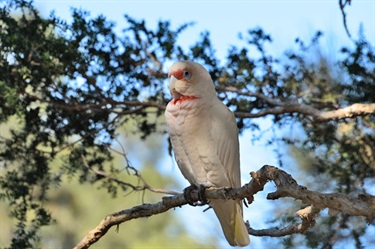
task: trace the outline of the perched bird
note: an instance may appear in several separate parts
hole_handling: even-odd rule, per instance
[[[204,67],[197,63],[189,61],[181,61],[172,65],[168,76],[170,80],[169,88],[173,98],[168,104],[165,113],[167,124],[167,128],[177,163],[183,175],[193,186],[216,187],[232,187],[237,188],[241,186],[240,173],[239,150],[238,131],[235,118],[232,112],[218,99],[212,79]],[[218,218],[225,236],[231,246],[247,246],[250,242],[248,232],[243,220],[241,200],[232,200],[210,199],[209,203]]]

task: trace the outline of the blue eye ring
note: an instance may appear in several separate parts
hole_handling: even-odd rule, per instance
[[[189,80],[190,79],[192,75],[189,71],[185,70],[186,71],[183,71],[182,77],[183,75],[184,79]]]

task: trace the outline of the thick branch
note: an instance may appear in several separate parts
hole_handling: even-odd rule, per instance
[[[375,212],[375,197],[368,195],[360,195],[353,197],[343,194],[338,193],[332,194],[324,194],[317,192],[308,190],[304,187],[297,184],[297,183],[290,175],[283,171],[272,166],[265,166],[260,171],[264,171],[268,179],[274,181],[278,191],[268,194],[267,199],[274,200],[283,197],[292,197],[301,201],[306,204],[312,205],[316,208],[322,209],[327,208],[343,212],[349,215],[358,216],[365,216],[369,221],[373,220]]]
[[[250,92],[245,92],[238,89],[234,87],[217,87],[217,90],[221,92],[233,92],[239,95],[243,96],[254,97],[263,101],[272,107],[263,109],[255,113],[241,112],[235,112],[236,117],[243,118],[253,118],[262,117],[268,115],[278,115],[283,114],[298,113],[310,118],[318,122],[333,120],[338,120],[347,118],[351,118],[359,116],[363,116],[371,114],[374,115],[375,113],[375,103],[362,104],[358,103],[345,107],[334,110],[328,111],[322,111],[311,106],[293,101],[283,101],[271,98],[265,95],[260,93]]]
[[[328,111],[321,111],[305,104],[301,104],[297,103],[285,105],[285,103],[279,103],[283,105],[273,108],[268,108],[260,111],[256,113],[236,112],[234,116],[241,118],[253,118],[262,117],[268,115],[276,115],[292,113],[298,113],[308,117],[311,117],[314,121],[319,122],[334,120],[338,120],[348,118],[353,118],[358,116],[375,115],[375,103],[363,104],[358,103],[342,108],[336,110]]]
[[[369,221],[373,219],[375,211],[375,196],[365,195],[360,195],[353,197],[342,194],[324,194],[308,190],[304,187],[299,185],[289,174],[275,167],[266,165],[256,172],[251,173],[252,179],[249,183],[238,189],[232,188],[210,189],[205,190],[207,199],[247,199],[249,203],[252,203],[254,194],[263,190],[264,185],[269,181],[273,181],[278,189],[274,192],[268,194],[267,199],[273,200],[283,197],[292,197],[312,206],[296,212],[302,220],[301,224],[294,225],[281,229],[275,229],[255,230],[249,227],[249,233],[258,236],[283,236],[294,233],[302,233],[314,224],[315,217],[319,211],[325,208],[343,212],[355,216],[365,216]],[[172,208],[179,207],[188,204],[181,193],[170,197],[163,197],[161,202],[153,204],[144,204],[109,215],[102,220],[98,226],[91,231],[79,242],[75,248],[87,248],[101,238],[113,226],[118,225],[129,220],[144,217],[148,217],[157,214],[165,212]],[[192,196],[193,201],[198,201],[198,196],[197,192],[193,191]]]
[[[82,248],[88,248],[106,234],[109,229],[113,226],[118,225],[129,220],[138,218],[143,217],[148,217],[157,214],[165,212],[172,208],[184,205],[187,203],[182,195],[177,195],[172,197],[164,197],[162,201],[154,204],[144,204],[125,210],[109,215],[102,220],[98,226],[88,233],[84,239],[76,245],[75,249]]]
[[[363,116],[371,114],[375,114],[375,103],[363,104],[356,103],[356,104],[351,105],[340,109],[331,111],[321,112],[318,119],[320,121],[331,120],[335,120],[347,118],[351,118],[359,116]]]

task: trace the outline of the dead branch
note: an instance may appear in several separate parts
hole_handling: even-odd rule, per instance
[[[210,199],[247,199],[250,204],[254,201],[253,196],[258,192],[263,190],[265,184],[270,181],[274,182],[276,186],[276,191],[268,194],[267,199],[272,200],[284,197],[291,197],[297,200],[301,200],[305,204],[310,206],[296,212],[302,221],[300,224],[293,225],[280,229],[273,229],[255,230],[248,226],[249,234],[257,236],[283,236],[298,233],[302,233],[315,224],[315,216],[323,209],[328,208],[334,211],[333,213],[342,212],[354,216],[364,216],[369,222],[373,219],[375,211],[375,196],[367,195],[350,196],[338,193],[334,194],[325,194],[309,190],[304,187],[299,185],[292,177],[284,171],[272,166],[266,165],[256,172],[251,172],[252,180],[240,188],[227,188],[213,189],[211,188],[206,190],[206,197]],[[153,204],[144,204],[140,205],[108,215],[101,221],[99,225],[87,234],[77,245],[74,249],[88,248],[106,234],[110,228],[132,219],[147,217],[168,211],[170,209],[182,206],[188,204],[182,193],[175,196],[163,197],[161,202]],[[198,201],[198,193],[193,191],[192,195],[193,201]]]
[[[307,230],[315,225],[315,219],[317,215],[321,210],[321,209],[316,208],[313,206],[309,206],[307,207],[296,212],[296,213],[302,221],[301,223],[296,224],[292,224],[283,228],[279,229],[274,228],[268,229],[266,229],[256,230],[250,227],[249,223],[246,224],[250,235],[257,236],[283,237],[284,236],[301,233],[299,234],[304,234]]]

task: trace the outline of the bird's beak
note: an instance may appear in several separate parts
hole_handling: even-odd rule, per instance
[[[169,76],[170,80],[170,89],[172,86],[173,88],[175,84],[178,79],[173,75],[173,74]]]
[[[176,83],[179,80],[173,75],[174,74],[170,75],[170,82],[169,87],[171,95],[172,93],[173,99],[178,100],[181,96],[181,94],[176,91],[175,87]]]

